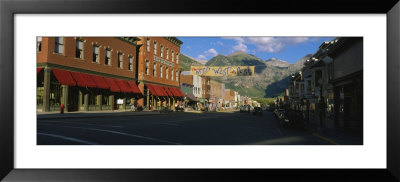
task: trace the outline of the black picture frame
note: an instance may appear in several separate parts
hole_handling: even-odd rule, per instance
[[[154,1],[146,0],[72,0],[68,1],[62,0],[26,0],[22,1],[0,0],[0,61],[0,180],[11,181],[228,181],[232,180],[251,181],[265,181],[272,178],[272,181],[290,181],[294,180],[309,181],[359,181],[363,180],[382,181],[400,181],[400,163],[399,146],[400,142],[399,113],[399,81],[400,75],[399,70],[400,66],[399,51],[400,43],[399,30],[400,4],[398,0],[380,1],[341,0],[329,1],[309,0],[303,1],[281,0],[258,1],[252,0],[243,1],[237,0],[224,0],[216,1],[208,0],[196,1],[174,0],[166,1],[158,0]],[[14,100],[16,96],[14,92],[14,39],[14,15],[29,13],[118,13],[237,13],[241,14],[256,13],[316,13],[316,17],[320,13],[378,13],[387,15],[387,169],[382,169],[97,169],[14,169],[14,108]],[[375,122],[385,122],[384,117],[380,120]]]

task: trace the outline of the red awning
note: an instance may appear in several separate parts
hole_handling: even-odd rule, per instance
[[[95,83],[93,78],[92,75],[87,74],[83,73],[80,73],[82,78],[84,79],[87,85],[87,87],[96,88],[97,84]]]
[[[127,81],[131,89],[132,93],[139,94],[141,94],[141,91],[140,90],[135,83],[131,81]]]
[[[44,68],[37,68],[37,75],[40,71]]]
[[[150,91],[152,95],[157,96],[158,96],[158,94],[153,87],[153,85],[149,84],[145,84]]]
[[[121,92],[121,90],[118,86],[114,79],[110,78],[104,77],[105,80],[110,87],[110,91],[113,92]]]
[[[179,93],[180,97],[185,97],[185,94],[179,89],[181,88],[176,88],[177,92]]]
[[[171,87],[167,87],[167,88],[172,94],[172,95],[177,97],[178,96],[174,89]]]
[[[164,90],[168,95],[169,96],[175,96],[173,94],[166,86],[162,86],[162,87]]]
[[[55,76],[60,83],[60,84],[64,85],[75,86],[76,84],[76,83],[72,77],[69,71],[61,70],[53,68],[52,67],[52,71]]]
[[[82,75],[78,72],[70,72],[73,78],[76,82],[79,87],[86,87],[87,85],[86,81],[85,80]]]
[[[103,77],[94,75],[91,75],[97,87],[98,88],[105,89],[109,89],[110,87],[104,79]]]
[[[184,97],[184,95],[180,89],[181,88],[173,88],[173,90],[174,90],[177,97]]]
[[[127,82],[128,81],[117,79],[115,79],[115,80],[122,92],[127,93],[131,92],[131,89]]]
[[[153,86],[155,89],[159,94],[159,96],[168,96],[168,95],[164,90],[162,87],[162,86],[157,85],[153,85]]]

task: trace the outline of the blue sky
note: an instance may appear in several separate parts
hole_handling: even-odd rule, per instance
[[[183,43],[180,51],[181,53],[200,60],[209,60],[213,57],[219,54],[228,55],[238,50],[240,50],[256,56],[264,60],[271,58],[275,58],[284,60],[290,63],[293,63],[308,54],[314,53],[323,42],[332,40],[335,37],[178,37]]]

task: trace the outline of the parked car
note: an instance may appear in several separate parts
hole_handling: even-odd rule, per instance
[[[250,105],[244,105],[240,107],[240,112],[246,112],[250,113]]]
[[[263,114],[262,109],[261,107],[254,107],[253,111],[252,112],[253,115],[262,115]]]

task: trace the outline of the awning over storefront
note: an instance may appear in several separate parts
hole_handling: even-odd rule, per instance
[[[97,87],[98,88],[105,89],[109,89],[110,87],[104,79],[103,77],[94,75],[91,75]]]
[[[174,96],[172,92],[167,88],[169,87],[163,86],[162,87],[164,90],[168,95],[169,96]]]
[[[40,71],[44,68],[37,68],[37,75]]]
[[[175,96],[180,97],[184,97],[185,96],[182,91],[178,88],[173,88],[176,94]]]
[[[187,94],[185,94],[186,99],[190,100],[191,101],[197,101],[197,98],[191,93]]]
[[[87,87],[96,88],[97,86],[93,79],[92,75],[87,74],[83,73],[80,73],[82,78],[83,78],[86,83]]]
[[[151,94],[155,96],[158,96],[158,94],[155,90],[151,84],[145,84],[148,89],[149,89]]]
[[[168,96],[168,95],[164,90],[162,87],[163,86],[156,85],[152,85],[153,87],[153,89],[154,87],[159,96]]]
[[[70,72],[73,78],[76,82],[79,87],[86,87],[87,85],[84,79],[80,73],[76,72]]]
[[[127,81],[131,89],[131,92],[137,94],[141,94],[141,91],[140,90],[135,83],[131,81]]]
[[[115,79],[115,80],[122,92],[127,93],[131,92],[130,86],[128,84],[125,80]]]
[[[53,68],[52,67],[52,71],[55,76],[60,83],[60,84],[64,85],[75,86],[76,84],[76,83],[71,75],[69,71],[61,70]]]
[[[121,92],[121,90],[117,84],[114,79],[110,78],[104,77],[105,80],[110,87],[110,91],[113,92]]]

